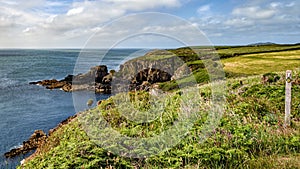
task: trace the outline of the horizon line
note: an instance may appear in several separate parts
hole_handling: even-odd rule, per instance
[[[229,46],[243,46],[264,45],[296,45],[300,44],[300,43],[281,43],[263,42],[257,42],[259,43],[241,44],[226,44],[208,45],[199,45],[187,46],[183,46],[157,47],[125,47],[111,48],[114,49],[156,49],[173,49],[187,47],[210,47]],[[106,50],[110,48],[93,47],[89,48],[79,47],[0,47],[0,50],[42,50],[85,50],[83,49],[92,50]]]

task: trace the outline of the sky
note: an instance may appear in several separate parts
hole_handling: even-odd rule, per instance
[[[200,35],[204,37],[213,45],[244,45],[261,42],[286,43],[300,43],[300,0],[294,0],[182,0],[63,0],[0,0],[0,48],[82,48],[91,46],[101,48],[113,45],[120,47],[176,47],[186,45],[201,45],[203,39],[199,40]],[[92,45],[90,42],[97,38],[99,40]],[[193,40],[189,41],[188,38]]]

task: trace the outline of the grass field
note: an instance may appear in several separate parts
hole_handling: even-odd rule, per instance
[[[266,53],[275,52],[292,51],[299,50],[300,48],[300,44],[297,44],[293,45],[271,45],[253,46],[222,46],[224,47],[219,46],[215,47],[218,53],[222,59],[225,58],[233,57],[238,56],[249,54],[253,54]]]
[[[287,70],[292,69],[299,69],[300,67],[300,50],[294,50],[292,51],[272,52],[268,53],[248,54],[237,57],[227,58],[228,59],[223,59],[222,62],[224,65],[224,70],[228,72],[237,73],[235,74],[255,75],[262,74],[270,72],[278,72]]]

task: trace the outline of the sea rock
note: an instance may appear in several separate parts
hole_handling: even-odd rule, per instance
[[[51,84],[59,82],[55,79],[51,79],[53,80],[44,80],[35,82],[31,82],[28,84],[35,84],[44,86],[53,85]]]
[[[55,83],[53,83],[49,86],[46,86],[47,89],[54,89],[61,88],[68,84],[68,82],[64,81],[59,81]]]
[[[104,77],[108,75],[108,70],[106,65],[102,65],[98,66],[91,68],[91,72],[92,72],[94,76],[95,74],[95,82],[98,83],[102,83]]]
[[[112,81],[113,77],[113,75],[111,74],[107,74],[109,75],[104,76],[102,80],[103,85],[104,84],[108,84]]]
[[[47,136],[42,130],[36,130],[30,137],[27,141],[24,141],[21,147],[17,148],[15,148],[4,154],[5,157],[7,158],[11,158],[21,154],[25,154],[32,150],[36,149],[38,146],[39,145],[46,140]]]
[[[90,71],[84,74],[72,75],[68,75],[63,79],[59,81],[55,79],[49,80],[44,80],[35,82],[31,82],[28,84],[34,84],[41,85],[46,87],[46,89],[57,89],[59,88],[66,92],[78,91],[87,90],[93,90],[97,92],[104,93],[110,93],[110,87],[104,86],[106,87],[102,87],[96,88],[97,84],[100,84],[104,82],[105,84],[109,84],[112,79],[112,75],[108,74],[108,71],[107,66],[103,65],[99,65],[91,68]],[[104,77],[106,77],[104,81],[103,80]]]
[[[80,74],[73,77],[73,83],[78,85],[83,84],[89,84],[93,82],[100,83],[102,83],[102,80],[104,76],[108,75],[108,70],[106,65],[100,65],[98,66],[92,67],[89,72],[88,72],[84,74]]]
[[[99,84],[96,84],[95,88],[95,92],[98,93],[107,94],[111,94],[111,85],[109,84],[103,84],[97,83]]]
[[[70,83],[66,83],[68,84],[65,84],[62,88],[63,91],[67,92],[71,92],[72,90],[72,85]]]
[[[73,84],[72,83],[74,76],[75,75],[68,75],[62,80],[60,81],[64,81],[68,83],[69,83]]]
[[[95,93],[99,93],[112,94],[112,88],[114,89],[113,93],[115,94],[120,92],[124,92],[132,90],[143,90],[148,91],[151,85],[159,82],[163,82],[170,81],[173,73],[178,68],[178,64],[174,58],[168,58],[161,60],[155,61],[149,60],[139,60],[139,59],[127,62],[120,66],[120,70],[116,72],[112,69],[108,74],[108,69],[106,65],[101,65],[93,67],[85,74],[72,75],[68,75],[63,79],[58,81],[57,79],[39,81],[37,82],[30,82],[30,84],[38,84],[44,86],[48,89],[57,89],[59,88],[66,92],[72,92],[86,90],[91,91],[95,91]],[[138,70],[141,71],[134,72]]]
[[[52,135],[53,133],[54,132],[63,126],[69,123],[78,116],[78,114],[74,114],[76,115],[71,116],[66,119],[62,121],[54,128],[49,130],[48,135],[48,136],[41,130],[36,130],[27,141],[24,141],[22,146],[19,148],[13,149],[9,152],[8,152],[3,155],[7,158],[11,158],[17,156],[21,154],[25,154],[32,150],[36,149],[36,151],[31,155],[27,158],[22,160],[21,163],[22,166],[26,161],[31,159],[36,155],[40,153],[41,153],[43,147],[48,145],[46,145],[46,144],[48,140],[48,137]]]

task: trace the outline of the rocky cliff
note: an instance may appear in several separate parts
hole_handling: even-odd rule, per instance
[[[147,90],[154,84],[160,82],[164,82],[179,78],[187,75],[191,73],[190,68],[178,57],[173,53],[165,50],[154,50],[141,57],[134,59],[128,61],[121,65],[118,73],[113,70],[108,72],[107,66],[103,65],[92,67],[89,72],[84,74],[74,75],[69,75],[61,80],[51,79],[53,80],[45,80],[34,82],[30,82],[30,84],[36,84],[44,86],[48,89],[57,89],[59,88],[67,92],[72,92],[76,91],[85,90],[95,91],[95,93],[106,93],[106,94],[130,91],[135,90]]]

